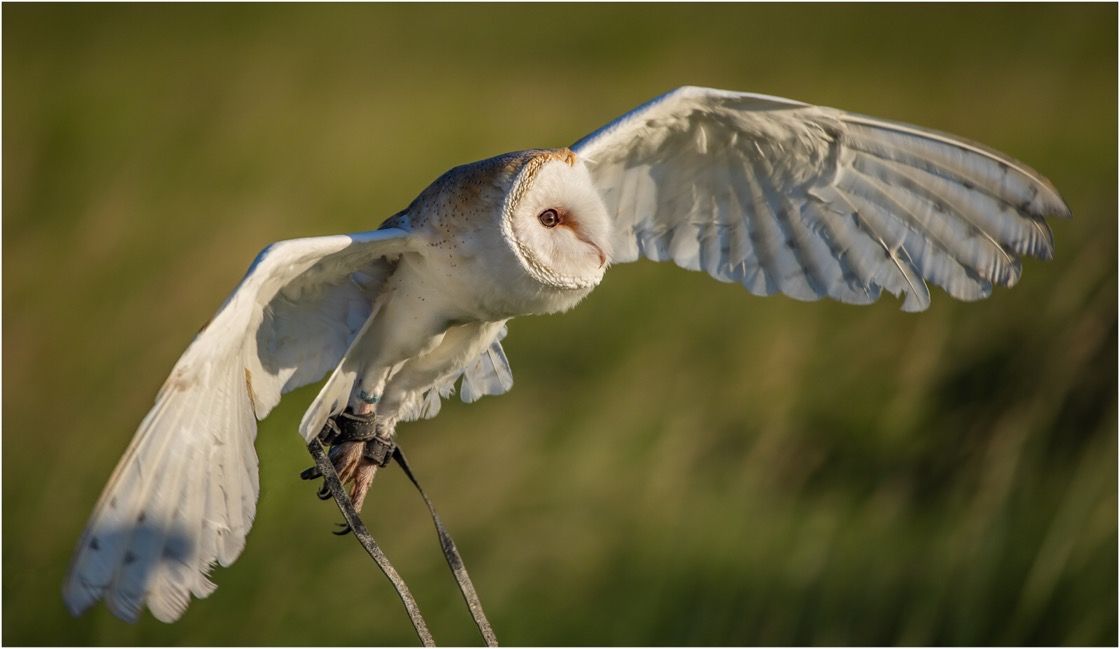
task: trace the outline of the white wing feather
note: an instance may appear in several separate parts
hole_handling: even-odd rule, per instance
[[[461,400],[465,403],[472,403],[484,396],[495,396],[503,394],[511,389],[513,385],[512,371],[500,342],[508,333],[507,327],[503,325],[493,341],[474,362],[463,370],[460,391]]]
[[[490,343],[480,355],[463,368],[451,372],[434,382],[431,386],[413,393],[403,401],[400,411],[400,421],[412,421],[431,418],[437,415],[441,407],[441,399],[448,399],[454,394],[456,381],[459,381],[459,394],[463,403],[472,403],[484,396],[497,396],[508,392],[513,386],[512,372],[500,341],[506,337],[509,328],[503,324]]]
[[[1020,276],[1020,254],[1051,258],[1054,244],[1045,216],[1069,217],[1069,211],[1051,184],[1031,168],[982,146],[936,132],[775,97],[686,86],[648,102],[571,146],[589,167],[609,213],[615,218],[614,263],[632,261],[642,256],[705,272],[720,280],[738,282],[758,296],[780,292],[804,301],[828,297],[850,303],[870,303],[884,290],[904,297],[903,310],[924,310],[929,304],[928,280],[958,299],[973,300],[989,296],[993,285],[1012,286]]]
[[[145,604],[159,620],[172,621],[183,615],[191,596],[206,597],[216,587],[207,577],[215,561],[227,567],[240,554],[254,516],[258,492],[257,461],[254,446],[257,419],[264,418],[286,392],[316,380],[337,363],[366,317],[395,257],[406,247],[408,231],[390,228],[372,232],[286,241],[271,245],[258,256],[242,281],[176,364],[104,490],[78,546],[64,590],[67,605],[75,615],[102,598],[119,617],[135,621]]]

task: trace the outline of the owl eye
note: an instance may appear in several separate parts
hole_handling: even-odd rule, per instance
[[[553,228],[561,223],[561,218],[556,210],[551,208],[539,213],[538,218],[539,222],[546,228]]]

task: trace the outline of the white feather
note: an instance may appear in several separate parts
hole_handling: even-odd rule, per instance
[[[632,261],[640,255],[658,261],[670,259],[683,268],[703,270],[720,280],[735,280],[759,296],[779,292],[804,300],[826,297],[852,303],[873,302],[883,289],[905,297],[904,310],[921,310],[929,305],[927,281],[944,288],[951,296],[969,301],[990,295],[992,285],[1014,285],[1020,274],[1019,254],[1050,258],[1054,244],[1044,217],[1070,214],[1049,181],[1025,165],[982,146],[937,132],[774,97],[685,86],[643,105],[574,144],[572,149],[584,160],[615,224],[614,262]]]
[[[258,488],[255,447],[256,419],[265,417],[283,393],[319,378],[336,364],[355,332],[355,312],[369,309],[391,264],[383,258],[397,255],[408,246],[408,232],[396,228],[373,232],[288,241],[266,247],[209,325],[197,337],[177,363],[104,490],[78,546],[63,593],[68,606],[76,614],[103,598],[117,616],[134,621],[146,604],[159,620],[172,621],[184,612],[191,594],[201,598],[214,590],[207,575],[215,561],[227,566],[239,556],[255,512]],[[364,286],[350,277],[361,270]]]
[[[575,305],[600,282],[609,262],[662,259],[743,286],[752,293],[868,304],[887,291],[903,298],[903,310],[922,310],[930,304],[928,281],[960,299],[979,299],[1019,279],[1019,255],[1051,256],[1053,241],[1044,217],[1069,215],[1052,185],[1020,162],[951,136],[779,98],[700,88],[680,88],[629,112],[566,150],[523,151],[455,168],[433,183],[402,213],[374,232],[280,242],[262,251],[241,283],[178,361],[103,492],[79,545],[63,595],[75,614],[102,598],[117,615],[134,621],[145,606],[164,622],[180,617],[193,597],[205,597],[216,588],[208,576],[214,564],[229,565],[240,555],[255,514],[258,489],[255,427],[288,391],[332,373],[300,424],[305,441],[317,435],[326,419],[347,406],[355,381],[380,392],[377,412],[381,425],[434,416],[457,387],[464,402],[507,392],[514,382],[501,343],[509,317],[563,311]],[[565,214],[565,228],[541,223],[544,209]]]
[[[409,391],[399,407],[400,421],[411,421],[434,417],[440,410],[440,399],[451,398],[458,380],[461,401],[470,404],[484,396],[497,396],[510,390],[513,385],[512,372],[500,342],[507,334],[508,330],[504,322],[468,326],[470,331],[464,335],[446,337],[446,344],[412,366],[406,366],[395,380]],[[433,368],[439,376],[429,383]],[[416,383],[423,383],[422,387],[408,387]]]
[[[463,370],[460,391],[461,400],[466,403],[472,403],[483,396],[495,396],[503,394],[511,389],[513,385],[512,372],[500,342],[507,334],[507,327],[503,325],[494,341],[477,359]]]

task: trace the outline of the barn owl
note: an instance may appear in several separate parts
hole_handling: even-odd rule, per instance
[[[75,615],[102,599],[116,616],[134,621],[145,606],[162,622],[178,619],[193,597],[207,597],[216,587],[208,576],[215,563],[227,566],[242,552],[258,498],[256,422],[269,414],[284,393],[329,376],[298,427],[306,443],[344,416],[366,422],[381,438],[392,439],[398,423],[434,416],[456,387],[463,402],[508,392],[514,382],[501,342],[514,316],[562,312],[575,306],[597,286],[610,266],[645,258],[703,272],[759,295],[783,294],[799,300],[830,298],[851,304],[871,304],[885,291],[899,298],[905,311],[921,311],[930,304],[929,282],[960,300],[977,300],[1019,280],[1022,255],[1050,258],[1054,239],[1044,217],[1070,215],[1052,184],[1027,166],[982,146],[930,130],[770,96],[685,86],[648,102],[566,148],[519,151],[453,168],[423,190],[411,204],[373,231],[283,241],[267,246],[255,259],[241,282],[178,360],[112,475],[81,538],[64,589],[64,600]],[[331,447],[332,460],[359,507],[377,465],[363,441],[348,441]]]

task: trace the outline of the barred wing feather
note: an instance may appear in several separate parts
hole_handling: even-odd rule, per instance
[[[135,621],[145,604],[159,620],[173,621],[182,615],[192,596],[205,597],[216,587],[207,577],[215,561],[226,567],[239,556],[254,516],[258,490],[257,461],[254,446],[257,420],[265,417],[284,393],[319,379],[337,363],[369,313],[370,307],[396,257],[407,244],[408,232],[391,228],[373,232],[285,241],[268,246],[257,258],[240,284],[179,359],[110,479],[81,538],[63,591],[66,604],[76,614],[103,598],[116,616]]]
[[[912,312],[929,307],[928,281],[957,299],[974,300],[989,296],[993,285],[1014,286],[1021,272],[1020,256],[1052,257],[1053,241],[1045,216],[1069,217],[1069,210],[1048,181],[1029,167],[985,147],[937,132],[774,97],[685,86],[641,106],[574,144],[571,149],[583,158],[616,225],[613,262],[628,262],[643,257],[705,272],[722,281],[737,282],[758,296],[782,293],[803,301],[827,297],[856,305],[875,301],[883,290],[905,298],[901,308]]]

